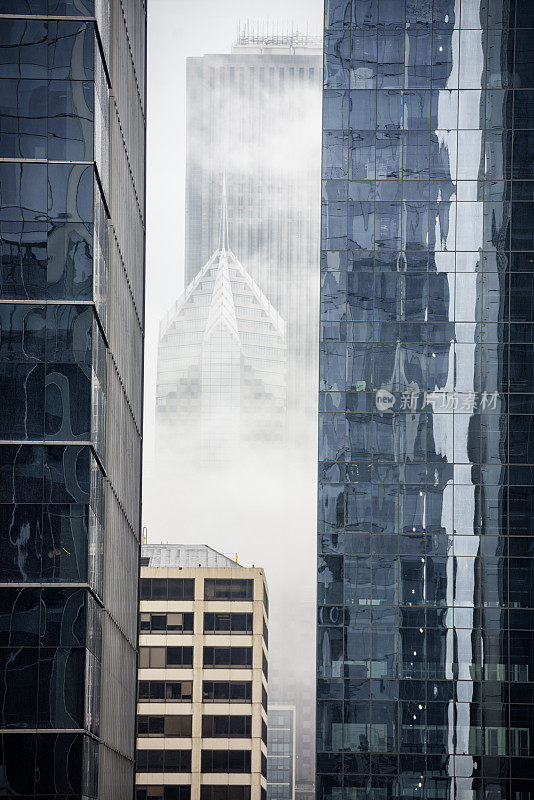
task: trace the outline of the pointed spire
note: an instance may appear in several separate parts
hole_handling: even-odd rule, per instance
[[[219,250],[229,250],[229,237],[228,214],[227,204],[226,183],[226,176],[223,172],[222,184],[221,207],[219,238]]]

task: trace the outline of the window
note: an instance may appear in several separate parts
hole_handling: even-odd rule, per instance
[[[238,667],[244,668],[252,666],[252,647],[203,647],[203,667],[219,668]]]
[[[137,750],[137,770],[140,772],[190,772],[191,768],[191,750],[154,750]]]
[[[213,738],[221,737],[230,738],[250,738],[251,734],[251,716],[247,715],[203,715],[202,720],[202,736]]]
[[[267,725],[263,719],[262,721],[262,740],[266,745],[267,743]]]
[[[217,612],[215,613],[204,613],[204,633],[253,633],[253,613],[231,613]]]
[[[267,712],[268,701],[268,697],[267,692],[264,686],[262,686],[262,705],[263,709]]]
[[[193,625],[194,615],[192,612],[182,613],[178,612],[165,614],[151,613],[142,612],[140,615],[140,633],[153,633],[162,632],[170,633],[174,632],[179,633],[193,633]]]
[[[266,755],[262,753],[261,756],[261,772],[262,776],[266,778],[267,776],[267,759]]]
[[[202,785],[200,798],[203,800],[250,800],[251,793],[250,790],[250,786],[239,786],[217,785],[213,786],[207,785]]]
[[[137,786],[136,791],[136,800],[190,800],[191,794],[191,790],[189,785],[183,785],[179,786]]]
[[[174,715],[156,716],[138,715],[138,736],[167,736],[184,737],[191,736],[192,728],[192,717],[189,715]]]
[[[139,669],[148,668],[165,668],[165,647],[139,647]]]
[[[252,700],[252,683],[249,681],[233,681],[229,682],[223,681],[203,681],[203,701],[220,702],[237,702],[250,703]]]
[[[268,628],[266,623],[264,619],[263,622],[263,636],[266,646],[268,646]]]
[[[264,673],[266,680],[268,677],[268,662],[266,657],[264,653],[263,652],[262,659],[262,667],[263,675]]]
[[[250,750],[203,750],[201,753],[201,771],[215,773],[249,773],[251,765],[251,754]]]
[[[179,701],[185,701],[187,702],[192,700],[192,681],[139,681],[139,700],[162,701],[168,700]]]
[[[263,585],[263,598],[264,606],[268,617],[269,611],[269,604],[268,597],[265,585]]]
[[[140,600],[194,600],[194,579],[178,578],[141,578],[140,585]]]
[[[193,647],[177,646],[175,647],[140,647],[139,658],[139,669],[147,668],[184,667],[192,667],[193,661]]]
[[[192,701],[192,681],[174,682],[170,681],[166,682],[165,689],[166,693],[164,697],[168,700],[179,701]]]
[[[166,659],[167,667],[178,666],[192,666],[193,662],[193,648],[185,646],[166,647],[167,654]]]
[[[204,600],[221,600],[250,601],[254,599],[253,579],[204,579]]]

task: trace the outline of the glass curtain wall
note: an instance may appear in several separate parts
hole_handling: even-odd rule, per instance
[[[130,101],[125,133],[119,146],[115,135],[125,117],[124,96],[129,83],[126,27],[135,40],[131,50],[138,56],[144,37],[144,11],[133,1],[125,18],[117,16],[119,3],[100,3],[96,14],[91,0],[14,0],[0,3],[0,479],[0,796],[5,797],[65,798],[127,797],[133,790],[134,763],[138,555],[140,500],[140,421],[143,254],[143,229],[139,216],[143,201],[144,124],[135,102]],[[132,259],[124,232],[128,217],[131,241],[139,228],[141,247]],[[113,92],[110,78],[122,52],[122,82]],[[123,163],[127,149],[130,154],[132,186],[127,184]],[[137,93],[144,82],[144,55],[139,61]],[[109,149],[114,137],[115,163],[110,169]],[[117,193],[121,193],[121,213],[114,214]],[[129,466],[122,464],[121,450],[128,452]],[[134,307],[138,322],[130,324]]]
[[[439,798],[528,800],[534,797],[534,541],[532,505],[534,477],[534,160],[534,5],[502,0],[327,0],[325,13],[319,481],[317,786],[319,798]]]

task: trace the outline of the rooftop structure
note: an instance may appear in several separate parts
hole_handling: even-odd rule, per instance
[[[263,53],[277,53],[282,55],[315,52],[320,55],[322,44],[322,37],[318,35],[311,35],[306,28],[305,33],[293,24],[284,27],[277,23],[248,21],[238,24],[236,40],[232,48],[232,53],[243,53],[250,52],[250,49]]]
[[[283,438],[286,401],[286,341],[284,321],[229,246],[226,192],[223,185],[218,246],[214,253],[161,323],[158,362],[156,416],[159,437],[162,447],[185,446],[186,435],[203,462],[216,463],[227,460],[235,447],[244,441]]]
[[[142,548],[142,565],[153,567],[222,567],[237,568],[241,566],[234,560],[206,545],[170,544],[144,544]]]

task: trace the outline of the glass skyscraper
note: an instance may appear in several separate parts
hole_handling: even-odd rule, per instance
[[[134,780],[136,656],[140,506],[141,394],[144,269],[144,156],[145,8],[141,1],[93,0],[11,0],[0,3],[0,744],[0,796],[27,798],[126,798],[132,796]]]
[[[534,797],[534,324],[534,4],[507,0],[331,0],[326,4],[325,27],[320,395],[317,742],[318,797],[322,798],[437,798],[461,800],[528,800]]]

